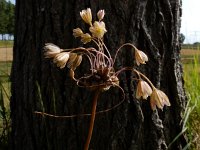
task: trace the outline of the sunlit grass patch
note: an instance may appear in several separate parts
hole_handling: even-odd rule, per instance
[[[200,125],[199,127],[200,121],[200,59],[199,55],[194,55],[193,58],[193,63],[190,63],[184,64],[184,76],[186,91],[188,96],[189,102],[188,109],[192,110],[191,111],[187,120],[186,125],[188,129],[188,137],[191,143],[191,149],[198,150],[200,147]]]
[[[10,132],[10,106],[9,108],[10,102],[11,90],[10,83],[10,73],[12,62],[7,62],[3,61],[5,62],[0,62],[0,147],[3,149],[7,149],[8,147],[8,140]]]

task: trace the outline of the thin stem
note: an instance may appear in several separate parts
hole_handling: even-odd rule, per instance
[[[99,51],[93,50],[92,51],[96,52],[96,56],[98,64],[100,62],[101,62],[99,58],[99,55],[101,55],[101,56],[106,58],[109,64],[108,66],[111,66],[111,62],[109,58],[107,57],[109,56],[107,56],[103,53]]]
[[[61,53],[62,52],[68,52],[81,51],[85,51],[87,49],[83,47],[77,47],[79,48],[74,48],[66,49],[62,49]]]
[[[95,93],[92,106],[92,110],[91,114],[92,112],[91,116],[89,129],[88,134],[84,148],[84,150],[88,150],[89,149],[89,145],[91,140],[93,130],[95,118],[97,102],[100,92],[100,89],[97,89],[95,92]]]
[[[93,38],[92,40],[98,47],[100,49],[99,45],[96,40],[96,39]]]
[[[91,114],[79,114],[69,115],[63,116],[59,115],[55,115],[43,112],[35,111],[34,112],[34,113],[39,115],[55,118],[71,118],[80,117],[91,116]],[[109,112],[110,111],[116,108],[122,104],[124,102],[125,98],[123,90],[121,87],[117,86],[117,87],[121,89],[123,93],[123,99],[118,103],[112,107],[108,108],[104,110],[97,111],[96,114],[96,115]]]
[[[105,54],[104,51],[103,45],[102,44],[99,38],[98,40],[100,47],[99,51],[100,51]],[[102,56],[100,60],[102,60],[103,64],[103,66],[106,66],[105,60],[104,56],[103,58]]]
[[[135,72],[140,78],[140,76],[144,78],[151,86],[154,90],[155,88],[155,87],[151,81],[142,73],[133,68],[129,67],[125,67],[121,69],[115,73],[115,76],[118,76],[121,72],[129,70]]]
[[[108,54],[111,61],[112,61],[112,58],[110,53],[107,47],[101,38],[101,42],[106,50]],[[113,62],[112,63],[113,65]]]
[[[121,45],[116,52],[113,62],[113,66],[116,60],[116,58],[121,48],[123,48],[125,46],[130,46],[134,48],[134,49],[138,49],[132,44],[130,43],[126,43],[122,45]]]
[[[137,73],[143,77],[151,86],[154,90],[155,88],[155,87],[151,81],[142,73],[138,71],[135,69],[132,70]]]
[[[43,112],[37,111],[33,112],[36,114],[38,114],[44,116],[46,116],[56,118],[72,118],[79,117],[90,116],[93,114],[86,114],[88,113],[82,114],[76,114],[63,116],[59,115],[55,115]],[[124,90],[118,85],[115,84],[114,86],[118,87],[122,92],[123,96],[123,98],[120,102],[113,106],[104,110],[97,111],[96,114],[96,115],[108,112],[116,108],[122,104],[124,102],[125,98]]]

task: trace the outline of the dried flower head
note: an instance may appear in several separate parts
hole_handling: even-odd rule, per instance
[[[97,16],[99,20],[99,21],[103,20],[105,13],[105,11],[103,10],[99,10],[97,14]]]
[[[150,103],[152,110],[155,110],[156,109],[156,105],[159,109],[163,109],[164,105],[169,106],[171,105],[167,96],[164,92],[158,89],[154,88],[152,94],[150,98]]]
[[[93,37],[99,38],[103,38],[104,35],[107,31],[105,27],[105,23],[103,21],[99,22],[95,21],[93,25],[93,27],[92,25],[89,29],[92,34]]]
[[[156,89],[152,83],[144,74],[137,70],[132,67],[134,66],[127,67],[123,67],[117,71],[115,71],[114,65],[119,51],[125,46],[129,46],[132,48],[129,50],[135,50],[135,60],[137,65],[144,64],[149,60],[146,54],[140,50],[137,49],[134,45],[130,43],[126,43],[119,47],[116,51],[114,57],[112,57],[109,50],[106,46],[103,40],[103,35],[107,32],[105,24],[102,20],[105,14],[104,10],[100,10],[97,15],[99,21],[95,21],[92,25],[92,16],[91,9],[87,8],[86,10],[81,10],[80,15],[84,22],[90,25],[89,30],[92,34],[86,33],[84,34],[80,28],[73,29],[73,35],[76,37],[81,37],[81,41],[85,44],[89,42],[93,42],[93,47],[86,47],[88,48],[81,47],[66,49],[61,49],[57,46],[51,43],[46,44],[44,48],[45,52],[44,54],[46,58],[52,58],[54,63],[59,67],[63,69],[66,65],[69,69],[69,75],[76,83],[79,87],[83,87],[88,89],[94,91],[95,94],[92,107],[92,118],[90,123],[91,125],[86,144],[84,149],[88,149],[91,137],[92,130],[94,123],[94,117],[96,113],[96,106],[99,93],[109,90],[112,87],[118,87],[122,92],[124,101],[124,92],[120,85],[120,81],[119,74],[124,71],[128,70],[136,74],[136,79],[134,78],[137,82],[139,80],[137,87],[136,94],[136,98],[140,98],[147,99],[148,96],[150,96],[150,103],[152,110],[156,110],[156,106],[161,109],[163,109],[164,105],[170,106],[169,100],[165,93],[160,90]],[[81,64],[83,57],[87,58],[90,65],[88,69],[82,69],[85,70],[90,70],[77,78],[75,70]],[[115,107],[121,104],[121,102],[114,106]],[[130,52],[134,53],[133,51]]]
[[[90,25],[92,25],[92,16],[91,9],[89,8],[85,9],[87,10],[82,10],[80,13],[81,18],[85,21],[84,22]]]
[[[46,43],[44,48],[45,52],[44,54],[45,58],[53,58],[54,57],[61,52],[61,49],[57,46],[51,43]]]
[[[135,50],[135,57],[136,63],[137,65],[144,64],[145,64],[146,61],[148,61],[148,58],[146,54],[140,50],[136,49]]]
[[[148,99],[146,98],[152,94],[152,90],[148,83],[142,80],[139,80],[137,87],[136,94],[136,98],[139,99],[142,97],[144,99]]]
[[[147,99],[148,96],[151,96],[150,101],[152,109],[155,109],[155,105],[156,106],[161,109],[162,109],[164,105],[171,106],[168,97],[161,91],[155,88],[149,79],[143,74],[135,69],[131,67],[125,67],[121,69],[116,72],[114,68],[114,64],[118,53],[122,48],[126,46],[130,46],[134,49],[135,53],[135,60],[137,65],[144,64],[149,60],[146,54],[140,50],[137,49],[134,45],[130,43],[126,43],[122,45],[119,49],[118,48],[114,57],[112,57],[108,49],[103,41],[103,36],[107,31],[105,27],[105,22],[101,21],[104,17],[105,13],[104,10],[99,10],[97,14],[99,21],[95,21],[92,26],[92,18],[91,9],[90,8],[81,11],[80,14],[83,20],[90,25],[89,29],[92,34],[92,37],[89,33],[85,33],[79,28],[73,29],[73,35],[76,37],[81,37],[81,41],[85,44],[89,42],[93,42],[97,47],[91,47],[87,48],[81,47],[69,49],[61,49],[57,46],[53,44],[46,44],[44,48],[45,52],[44,54],[46,58],[53,58],[53,62],[57,64],[58,67],[63,68],[67,65],[70,70],[70,77],[77,82],[77,85],[83,87],[87,88],[91,90],[96,90],[105,91],[109,89],[113,86],[114,87],[118,87],[122,89],[119,84],[119,79],[118,75],[122,72],[127,70],[131,70],[132,72],[137,74],[139,82],[138,83],[136,93],[136,98],[140,98]],[[89,60],[90,66],[90,73],[84,73],[87,74],[79,78],[75,78],[75,70],[81,63],[84,55]]]
[[[77,29],[73,29],[73,33],[74,37],[81,37],[83,35],[83,31],[79,28],[75,28]]]
[[[82,34],[81,37],[81,41],[85,44],[91,42],[92,38],[90,35],[91,34],[85,33],[87,34]]]
[[[60,69],[64,68],[69,58],[69,54],[71,53],[67,52],[63,52],[58,54],[54,57],[53,62],[57,64],[57,67],[62,68]]]

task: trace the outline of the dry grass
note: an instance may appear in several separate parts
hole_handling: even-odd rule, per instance
[[[0,48],[0,61],[12,61],[13,57],[13,48]]]
[[[198,55],[200,55],[200,50],[184,49],[181,50],[181,55],[184,56]]]

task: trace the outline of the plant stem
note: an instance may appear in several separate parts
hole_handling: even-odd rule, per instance
[[[92,109],[90,121],[89,129],[88,134],[84,148],[84,150],[88,150],[89,149],[89,145],[91,140],[93,130],[96,113],[96,110],[97,102],[100,92],[100,91],[98,88],[95,92],[94,99],[93,97]]]

